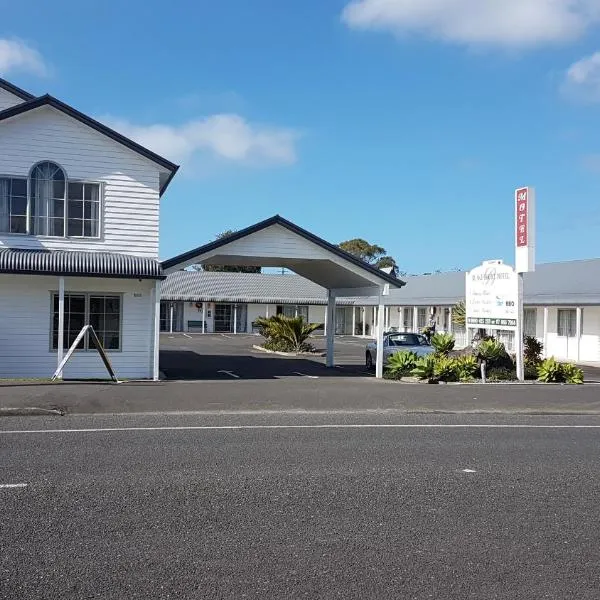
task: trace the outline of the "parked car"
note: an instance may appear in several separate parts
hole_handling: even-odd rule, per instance
[[[434,349],[423,335],[415,333],[405,333],[389,332],[384,335],[383,345],[384,359],[384,365],[391,354],[403,351],[411,351],[420,356],[424,356],[433,353]],[[366,367],[370,369],[374,368],[377,355],[377,345],[375,341],[367,343],[365,354]]]

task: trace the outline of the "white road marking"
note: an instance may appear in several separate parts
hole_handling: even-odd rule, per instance
[[[463,469],[462,472],[467,473],[474,473],[477,471],[470,469]]]
[[[227,335],[225,334],[221,334],[222,337],[229,339],[233,339],[232,336]]]
[[[18,488],[22,488],[27,487],[28,483],[17,483],[15,484],[0,484],[0,489]]]
[[[293,372],[293,373],[302,377],[304,377],[312,379],[316,379],[320,378],[318,376],[310,375],[305,374],[300,372]]]
[[[523,424],[517,425],[493,424],[365,424],[323,424],[319,425],[236,425],[192,426],[162,426],[91,428],[66,429],[30,430],[0,430],[0,435],[27,434],[72,433],[130,432],[153,431],[185,431],[208,430],[243,430],[310,429],[600,429],[600,425],[529,425]]]
[[[221,373],[226,374],[232,377],[233,378],[240,378],[240,376],[230,371],[226,370],[219,370],[218,373]]]
[[[183,333],[183,336],[189,338],[189,339],[193,339],[192,336],[185,333]]]

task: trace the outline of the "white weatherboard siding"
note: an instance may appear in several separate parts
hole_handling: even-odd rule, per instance
[[[0,234],[0,247],[64,249],[69,250],[90,250],[127,253],[158,258],[159,237],[159,168],[150,161],[70,117],[50,107],[44,107],[0,123],[0,175],[27,176],[35,163],[42,161],[54,161],[64,168],[68,178],[103,182],[103,207],[100,239],[56,238]]]
[[[51,294],[58,291],[58,277],[14,275],[0,275],[0,378],[50,378],[57,368],[57,352],[51,350],[51,329],[52,313]],[[65,280],[65,292],[98,292],[122,294],[122,332],[121,339],[122,351],[108,352],[111,362],[119,378],[151,378],[152,318],[151,291],[154,281],[93,278],[67,278]],[[109,377],[97,352],[76,351],[64,370],[64,378],[104,378]]]
[[[7,91],[0,87],[0,111],[7,109],[22,103],[23,101],[22,99]]]
[[[582,330],[582,334],[580,344],[580,360],[587,361],[600,361],[600,307],[595,306],[583,307]]]

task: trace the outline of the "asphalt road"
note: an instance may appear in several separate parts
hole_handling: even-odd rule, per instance
[[[333,415],[323,416],[224,415],[175,417],[157,416],[87,416],[63,418],[16,418],[0,420],[0,521],[0,596],[7,599],[70,598],[274,598],[597,599],[600,595],[600,478],[600,417],[374,416]],[[80,429],[76,431],[38,432],[50,429]]]

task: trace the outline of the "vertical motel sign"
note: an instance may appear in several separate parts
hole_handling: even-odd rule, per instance
[[[535,190],[531,187],[524,187],[515,190],[515,270],[519,273],[531,272],[535,270]]]
[[[517,376],[520,381],[524,381],[524,354],[523,331],[524,326],[523,297],[523,274],[527,272],[534,272],[535,266],[535,190],[531,187],[516,188],[515,195],[515,270],[518,275],[518,292],[516,329],[515,334],[515,341]]]

